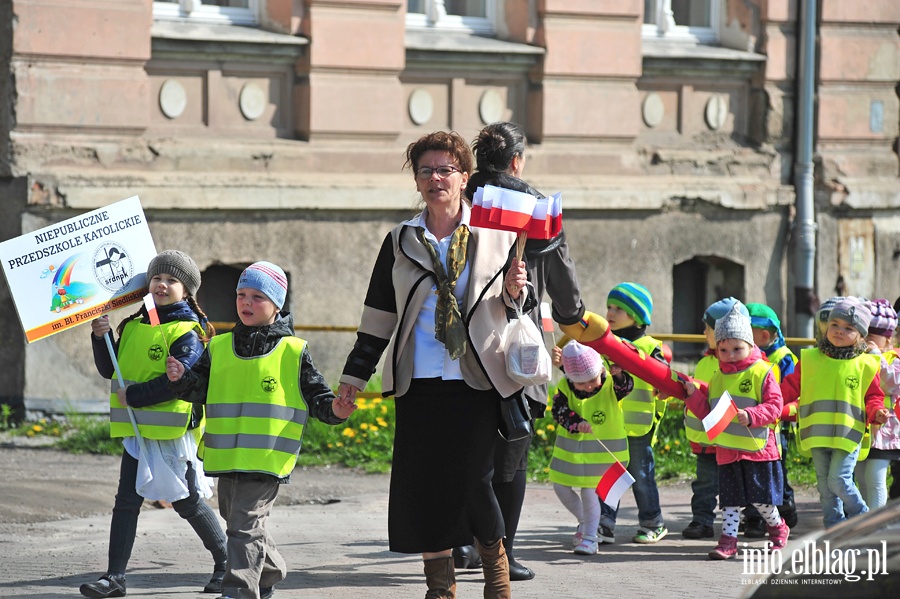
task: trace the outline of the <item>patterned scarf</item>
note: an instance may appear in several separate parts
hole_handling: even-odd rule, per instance
[[[454,294],[456,284],[467,263],[467,246],[469,238],[469,228],[462,224],[453,232],[448,250],[448,275],[436,249],[425,237],[425,230],[421,227],[417,227],[417,235],[430,254],[437,281],[437,299],[435,309],[435,338],[444,344],[448,351],[452,360],[458,360],[467,350],[467,338],[458,302]]]
[[[834,345],[826,338],[822,338],[817,345],[818,349],[827,356],[833,359],[844,360],[856,358],[867,351],[867,345],[864,339],[860,338],[855,345],[844,347],[838,347]]]

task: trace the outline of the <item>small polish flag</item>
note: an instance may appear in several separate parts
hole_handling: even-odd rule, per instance
[[[148,314],[149,319],[152,326],[156,326],[160,325],[160,322],[156,306],[151,293],[148,293],[143,299],[144,305]]]
[[[711,412],[701,420],[709,438],[710,442],[726,429],[738,412],[738,409],[729,393],[725,391]]]
[[[621,497],[631,486],[636,481],[619,460],[610,466],[602,476],[596,488],[596,493],[604,503],[613,509],[617,509]]]
[[[546,302],[542,302],[540,306],[541,323],[543,332],[548,332],[552,333],[554,330],[554,323],[552,317],[552,313],[550,304]]]

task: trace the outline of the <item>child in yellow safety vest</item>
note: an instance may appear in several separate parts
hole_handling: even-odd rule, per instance
[[[177,360],[168,359],[167,372],[171,389],[190,402],[206,404],[207,423],[200,452],[207,474],[218,477],[219,512],[226,522],[228,563],[222,586],[222,598],[257,597],[264,599],[274,596],[274,586],[286,578],[287,567],[265,525],[278,493],[279,485],[288,483],[299,452],[306,422],[310,415],[328,424],[342,424],[356,408],[351,400],[337,399],[313,363],[305,341],[294,336],[292,314],[283,310],[287,292],[287,277],[281,268],[269,262],[257,262],[244,269],[237,283],[236,307],[240,320],[231,332],[217,336],[189,371]]]
[[[685,406],[684,416],[685,432],[692,452],[696,457],[695,479],[691,483],[692,492],[691,503],[692,519],[690,523],[682,532],[682,537],[694,539],[715,537],[714,526],[718,492],[718,468],[716,458],[716,447],[708,438],[699,418]],[[707,345],[707,350],[696,366],[693,379],[708,383],[713,374],[719,370],[719,363],[716,353],[715,326],[718,319],[724,317],[739,300],[729,297],[713,302],[705,311],[702,318]]]
[[[594,555],[598,549],[597,530],[600,518],[600,504],[596,489],[602,475],[617,460],[627,465],[629,460],[627,437],[620,402],[633,388],[633,378],[618,367],[611,367],[608,377],[601,357],[591,348],[571,340],[562,350],[554,347],[554,364],[561,365],[566,377],[559,383],[552,403],[552,415],[559,425],[550,468],[550,479],[561,502],[575,517],[578,523],[573,541],[574,553],[582,555]]]
[[[886,477],[890,461],[900,458],[900,422],[894,409],[895,403],[900,395],[900,358],[893,346],[893,335],[898,323],[898,316],[890,302],[885,299],[877,299],[866,303],[872,315],[866,339],[870,355],[879,357],[880,365],[880,385],[885,394],[885,406],[888,410],[886,421],[879,427],[873,427],[871,434],[871,448],[867,457],[858,461],[855,470],[855,479],[863,498],[870,509],[876,509],[886,504],[888,496]]]
[[[712,375],[707,389],[699,388],[692,382],[685,383],[687,407],[701,419],[707,416],[727,391],[737,408],[737,414],[715,438],[719,478],[719,499],[723,514],[723,530],[718,544],[709,554],[710,559],[721,560],[733,558],[737,553],[737,537],[741,507],[752,503],[768,525],[769,544],[772,549],[784,549],[790,531],[775,507],[782,502],[783,480],[773,428],[782,410],[781,392],[771,368],[754,342],[749,318],[742,311],[743,305],[737,301],[728,314],[717,321],[715,328],[716,348],[720,370]]]
[[[880,386],[880,361],[867,353],[866,336],[872,314],[858,298],[848,297],[834,304],[828,315],[826,331],[815,348],[803,349],[795,371],[782,382],[782,390],[787,414],[792,404],[797,404],[798,433],[800,449],[812,453],[825,528],[829,527],[869,510],[853,481],[853,473],[868,423],[885,423],[888,411],[884,406],[884,393]]]
[[[214,573],[204,592],[220,592],[226,561],[225,535],[211,507],[203,500],[213,495],[198,459],[196,434],[203,420],[203,409],[182,400],[167,387],[166,357],[190,368],[199,359],[206,343],[216,333],[194,298],[201,284],[201,274],[194,260],[181,251],[167,249],[152,259],[147,269],[148,291],[152,295],[159,324],[153,325],[145,306],[122,321],[117,330],[119,340],[112,345],[125,385],[120,385],[104,336],[111,333],[108,316],[103,316],[92,321],[92,346],[95,363],[102,377],[113,380],[110,398],[110,435],[123,438],[124,448],[110,529],[107,571],[99,580],[81,585],[80,594],[92,598],[121,597],[126,595],[125,571],[134,545],[138,519],[145,494],[154,494],[149,498],[169,501],[177,513],[191,525],[213,557]],[[142,439],[136,436],[129,412],[130,407]],[[173,471],[167,476],[156,468],[168,468]],[[162,490],[157,483],[161,480],[169,481]]]

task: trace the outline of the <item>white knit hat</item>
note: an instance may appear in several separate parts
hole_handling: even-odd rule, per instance
[[[603,372],[604,368],[600,355],[596,351],[589,347],[572,340],[562,349],[562,364],[566,377],[574,383],[583,383],[593,381]]]
[[[753,347],[754,343],[751,324],[746,308],[741,302],[737,301],[728,313],[717,321],[715,327],[715,338],[717,343],[726,339],[739,339],[744,341]]]

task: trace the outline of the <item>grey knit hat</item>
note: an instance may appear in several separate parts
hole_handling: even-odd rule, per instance
[[[848,297],[843,300],[835,304],[830,311],[828,321],[838,318],[851,324],[859,333],[861,337],[865,337],[868,333],[868,329],[872,318],[872,314],[866,306],[864,302],[855,297]]]
[[[176,250],[165,250],[152,259],[148,267],[147,274],[148,280],[154,276],[163,273],[172,275],[181,281],[190,295],[195,296],[201,284],[201,274],[198,267],[192,258],[182,251]]]
[[[740,301],[736,301],[727,314],[716,321],[715,330],[715,338],[717,343],[727,339],[739,339],[744,341],[753,346],[754,342],[751,324],[746,307]]]

